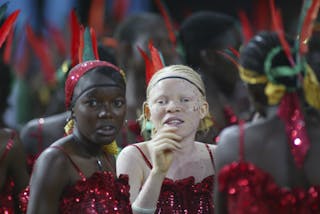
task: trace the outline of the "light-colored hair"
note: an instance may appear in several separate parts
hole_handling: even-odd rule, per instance
[[[181,65],[171,65],[163,68],[156,72],[152,77],[147,87],[147,99],[148,101],[149,94],[151,89],[160,81],[164,79],[173,78],[180,78],[185,80],[196,86],[203,96],[205,97],[206,95],[204,83],[200,75],[190,67],[189,66]]]
[[[171,65],[163,68],[156,72],[152,77],[147,87],[146,96],[146,102],[144,102],[143,107],[143,113],[140,118],[139,120],[141,121],[142,125],[142,130],[143,132],[146,128],[146,124],[148,121],[148,117],[147,119],[144,110],[144,106],[147,102],[149,98],[149,95],[151,90],[156,84],[162,80],[166,79],[170,79],[174,78],[181,79],[185,80],[192,84],[200,91],[201,95],[201,99],[202,101],[206,101],[206,92],[204,83],[200,75],[190,67],[189,66],[181,65]],[[208,131],[208,130],[212,125],[212,121],[211,116],[209,112],[207,112],[207,115],[201,120],[199,125],[198,130],[204,131]]]

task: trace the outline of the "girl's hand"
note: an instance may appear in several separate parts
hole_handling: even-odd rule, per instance
[[[163,126],[154,136],[148,143],[148,147],[150,154],[152,162],[153,167],[152,171],[155,173],[159,173],[166,174],[170,167],[173,159],[174,151],[180,150],[181,146],[179,142],[181,139],[180,135],[174,134],[178,127],[168,126]]]

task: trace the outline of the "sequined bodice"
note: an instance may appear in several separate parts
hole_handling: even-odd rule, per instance
[[[88,179],[79,181],[74,185],[65,190],[63,197],[61,200],[60,207],[61,213],[79,213],[80,209],[82,212],[80,213],[110,213],[114,214],[131,213],[131,206],[129,200],[129,193],[128,176],[122,176],[121,175],[119,179],[115,179],[111,172],[97,172]]]
[[[167,178],[165,178],[162,185],[160,194],[157,205],[157,209],[155,213],[174,214],[210,214],[214,213],[213,196],[213,188],[214,174],[205,178],[199,183],[195,183],[195,180],[193,176],[178,180],[174,180]],[[151,162],[147,158],[143,152],[137,145],[132,145],[136,147],[141,154],[149,168],[152,168]],[[207,144],[206,143],[206,147],[208,151],[214,168],[214,163],[212,154]]]
[[[160,196],[158,201],[156,213],[160,213],[189,214],[209,214],[213,213],[214,209],[213,202],[213,184],[214,176],[212,175],[204,179],[199,183],[195,183],[194,177],[190,177],[180,180],[174,181],[166,177],[162,185]]]
[[[8,180],[4,185],[4,189],[0,192],[0,213],[13,214],[14,214],[14,207],[13,191],[14,183],[12,180]]]
[[[66,214],[74,213],[76,214],[80,213],[89,214],[105,214],[110,213],[115,214],[132,213],[130,201],[129,187],[128,180],[128,176],[124,175],[120,175],[117,179],[112,172],[102,171],[95,172],[88,178],[86,178],[81,170],[62,147],[56,146],[51,147],[58,149],[64,153],[79,174],[79,180],[74,184],[65,188],[60,200],[59,213]],[[26,213],[30,189],[28,186],[24,192],[20,194],[20,203],[22,211]]]
[[[59,213],[64,213],[68,214],[73,213],[83,213],[87,214],[91,213],[100,214],[110,213],[115,214],[132,213],[130,204],[129,199],[129,193],[128,176],[121,175],[118,179],[114,177],[111,172],[96,172],[89,178],[80,180],[73,185],[66,188],[60,201]],[[21,208],[24,213],[26,212],[30,189],[29,190],[29,186],[21,195],[20,200]]]
[[[295,214],[295,213],[299,214],[320,213],[320,186],[316,186],[305,189],[299,188],[289,189],[277,186],[272,176],[250,163],[242,161],[240,162],[235,162],[226,166],[220,171],[218,179],[219,183],[219,191],[225,192],[227,199],[228,213],[237,214],[254,214],[252,213],[267,214],[271,213],[274,214]]]

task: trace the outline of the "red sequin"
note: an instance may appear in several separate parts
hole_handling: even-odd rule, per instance
[[[9,177],[6,179],[6,183],[4,184],[2,189],[0,193],[0,213],[10,214],[14,214],[15,212],[15,204],[13,196],[14,196],[14,187],[15,185],[13,180]],[[17,133],[13,132],[12,131],[11,136],[6,146],[6,148],[4,152],[1,156],[0,159],[0,163],[3,163],[4,160],[7,156],[12,147],[14,142],[13,139],[16,134]]]
[[[232,106],[225,105],[223,109],[224,113],[224,115],[226,119],[228,126],[231,125],[237,124],[238,122],[238,118],[231,107]]]
[[[1,191],[0,196],[0,213],[12,214],[16,213],[13,211],[15,210],[14,207],[13,193],[14,183],[12,180],[10,180],[4,185],[4,189]]]
[[[303,214],[320,213],[320,186],[312,187],[306,190],[302,188],[296,188],[290,189],[278,187],[271,176],[252,164],[244,162],[233,163],[226,166],[220,171],[218,179],[219,185],[219,191],[224,192],[227,196],[226,202],[228,207],[228,213],[237,214],[252,214],[256,213],[263,214]]]
[[[290,148],[296,164],[298,167],[302,167],[306,155],[309,149],[310,144],[305,127],[304,117],[299,103],[299,99],[297,93],[287,93],[282,99],[279,107],[278,114],[283,121],[285,125],[286,131],[288,138]]]
[[[110,213],[115,214],[128,214],[132,213],[131,207],[129,199],[129,193],[128,176],[121,175],[119,179],[115,179],[111,172],[96,172],[89,178],[85,180],[80,180],[74,185],[69,187],[65,190],[60,203],[60,209],[59,213],[64,213],[68,214],[72,213],[79,214],[77,213],[96,214],[106,214]],[[27,188],[20,196],[21,207],[24,213],[26,212],[29,193],[29,188]]]
[[[160,196],[158,202],[157,209],[155,213],[162,213],[167,214],[171,213],[178,214],[210,214],[214,212],[213,199],[213,185],[214,175],[209,176],[199,183],[195,183],[194,177],[190,177],[180,180],[174,181],[170,179],[166,178],[163,182],[161,191]]]

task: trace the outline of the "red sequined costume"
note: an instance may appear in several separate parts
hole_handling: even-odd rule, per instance
[[[13,214],[14,214],[14,200],[13,195],[14,181],[13,183],[12,179],[8,179],[4,185],[2,190],[0,192],[0,213]],[[0,159],[0,164],[2,164],[8,153],[12,147],[14,142],[13,139],[15,135],[15,132],[12,132],[12,135],[8,142],[6,146],[6,148]]]
[[[243,154],[244,145],[243,134],[241,134],[240,141],[240,162],[234,162],[222,168],[218,176],[219,187],[219,191],[226,193],[226,200],[228,211],[228,213],[237,214],[251,214],[255,213],[264,214],[288,214],[303,214],[320,213],[320,186],[312,186],[307,189],[299,188],[293,188],[291,189],[280,187],[276,184],[272,176],[251,163],[245,161]],[[240,126],[240,132],[243,132],[241,124]]]
[[[121,175],[118,180],[111,172],[95,172],[90,178],[86,178],[82,172],[65,151],[60,147],[53,147],[61,150],[68,158],[79,174],[80,180],[73,185],[66,188],[60,202],[60,208],[59,213],[63,213],[68,214],[72,213],[79,214],[77,213],[96,214],[105,214],[109,213],[116,214],[128,214],[132,213],[131,206],[129,200],[129,192],[128,177]],[[21,195],[20,201],[21,201],[23,212],[26,212],[29,192],[29,187]]]
[[[31,133],[31,136],[37,139],[37,144],[38,154],[31,154],[27,156],[27,162],[28,172],[31,173],[32,173],[33,166],[36,160],[39,156],[40,154],[43,150],[43,135],[42,137],[43,128],[44,118],[39,118],[38,123],[37,131]]]
[[[194,177],[190,176],[190,177],[178,180],[174,180],[167,178],[164,179],[161,190],[159,198],[157,205],[157,209],[155,213],[173,214],[210,214],[214,213],[214,208],[212,195],[214,176],[212,175],[205,178],[199,183],[195,183]],[[152,169],[152,165],[143,152],[138,146],[133,145],[138,149],[145,161],[149,168]],[[208,150],[214,168],[214,162],[213,158],[212,153],[207,144],[205,144]]]

